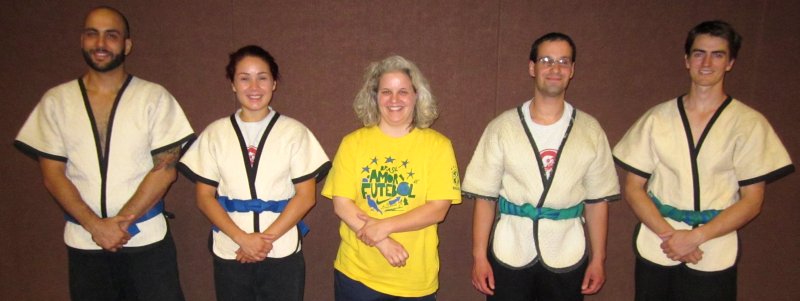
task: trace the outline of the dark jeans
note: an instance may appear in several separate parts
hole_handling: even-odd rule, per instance
[[[142,247],[125,248],[117,252],[97,251],[86,251],[68,247],[70,299],[78,301],[134,301],[138,300],[145,301],[156,300],[173,301],[183,301],[184,297],[180,285],[177,266],[175,245],[169,232],[162,241]]]
[[[419,297],[401,297],[388,295],[374,290],[366,286],[362,283],[352,279],[337,270],[334,269],[334,277],[335,299],[337,301],[436,301],[436,293],[430,295]]]
[[[213,263],[217,301],[246,301],[250,300],[267,301],[271,300],[278,301],[303,301],[305,274],[305,263],[302,251],[296,253],[283,258],[268,258],[260,262],[243,264],[233,260],[227,260],[214,256]]]

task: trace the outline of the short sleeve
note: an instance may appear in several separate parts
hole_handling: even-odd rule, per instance
[[[298,131],[298,138],[292,146],[291,171],[292,182],[296,184],[316,177],[318,182],[325,177],[330,167],[329,160],[323,149],[311,131],[303,126]]]
[[[190,140],[193,136],[193,131],[183,111],[178,103],[170,93],[158,85],[152,96],[157,98],[156,104],[149,114],[150,119],[148,123],[151,135],[151,143],[150,141],[151,154],[156,154],[162,151],[182,144]]]
[[[493,199],[497,199],[501,185],[500,180],[504,172],[504,154],[501,146],[499,126],[495,122],[491,122],[484,131],[474,152],[471,160],[467,167],[462,187],[463,194]]]
[[[322,195],[331,199],[335,196],[339,196],[353,200],[357,199],[357,188],[354,184],[355,175],[352,172],[357,169],[355,160],[357,145],[355,139],[351,136],[346,136],[340,145],[334,158],[330,173],[327,178],[322,190]]]
[[[609,144],[606,136],[602,129],[597,130],[596,147],[595,151],[596,155],[589,168],[582,182],[586,188],[587,197],[586,202],[589,203],[605,200],[615,200],[619,199],[619,182],[613,160]]]
[[[66,162],[67,153],[62,136],[61,129],[70,127],[68,125],[64,125],[59,113],[63,111],[59,107],[58,98],[52,90],[46,93],[31,113],[22,127],[15,140],[15,144],[19,149],[28,154],[36,157],[41,156],[51,159]]]
[[[741,187],[763,181],[772,181],[784,176],[794,170],[789,154],[777,135],[766,119],[761,114],[755,114],[754,121],[743,128],[743,134],[737,137],[736,146],[733,157],[735,173]]]
[[[215,145],[212,141],[214,136],[211,130],[212,126],[209,126],[191,145],[180,160],[179,168],[183,173],[193,181],[198,181],[216,187],[218,186],[221,177],[215,152]]]
[[[650,141],[652,129],[652,120],[650,117],[651,112],[648,112],[637,121],[626,133],[614,148],[613,153],[614,158],[621,167],[644,178],[649,178],[656,166],[654,159],[651,141]]]
[[[451,204],[461,204],[461,190],[459,174],[457,163],[451,142],[445,138],[441,143],[437,143],[437,148],[431,153],[435,154],[431,159],[431,168],[429,172],[430,186],[428,184],[427,201],[434,200],[451,200]]]

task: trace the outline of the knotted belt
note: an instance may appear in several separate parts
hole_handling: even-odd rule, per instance
[[[707,224],[723,210],[714,210],[714,209],[698,211],[690,210],[684,210],[678,209],[672,206],[663,204],[652,192],[648,192],[648,195],[656,206],[662,216],[680,222],[687,224],[694,227],[703,224]]]
[[[524,217],[527,217],[535,221],[540,219],[561,220],[577,218],[582,216],[584,209],[584,205],[582,202],[572,207],[561,209],[556,209],[544,207],[536,207],[528,203],[521,205],[517,205],[508,201],[504,196],[500,196],[498,200],[500,213],[505,214]]]
[[[142,216],[136,220],[129,226],[127,230],[132,237],[141,232],[137,225],[137,224],[148,220],[164,212],[164,202],[165,201],[161,200],[156,204]],[[65,213],[64,217],[66,221],[76,224],[80,225],[80,223],[73,217],[69,214]]]
[[[260,199],[241,200],[235,199],[230,199],[227,197],[221,196],[218,197],[218,201],[222,207],[226,212],[252,212],[256,213],[269,212],[280,213],[284,211],[289,201],[288,199],[275,201],[274,200],[264,201]],[[297,225],[302,235],[305,236],[309,231],[308,226],[301,220]],[[216,226],[212,226],[214,231],[220,231]]]

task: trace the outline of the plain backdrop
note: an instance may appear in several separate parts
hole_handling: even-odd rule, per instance
[[[46,89],[78,77],[87,69],[79,53],[79,37],[85,13],[95,5],[106,4],[119,8],[129,18],[134,46],[126,65],[132,74],[165,86],[180,102],[197,133],[213,120],[230,115],[237,107],[224,73],[228,53],[246,44],[260,44],[276,57],[283,76],[271,105],[278,111],[309,126],[332,159],[343,135],[360,127],[350,106],[368,63],[397,53],[415,62],[430,81],[442,113],[433,127],[452,139],[462,175],[485,125],[498,114],[532,97],[532,81],[527,72],[528,54],[533,39],[554,30],[570,34],[577,44],[576,73],[567,93],[568,102],[599,119],[613,145],[647,108],[685,93],[689,83],[683,60],[683,45],[687,30],[702,21],[717,18],[729,21],[745,38],[733,71],[726,77],[727,92],[763,113],[771,122],[796,162],[800,159],[799,101],[800,1],[510,1],[79,1],[3,0],[0,12],[0,94],[3,116],[0,120],[0,187],[3,199],[0,215],[0,300],[68,300],[66,253],[62,238],[63,214],[43,188],[37,164],[12,147],[13,140],[25,119]],[[800,261],[798,175],[794,174],[768,186],[762,214],[740,232],[742,244],[739,266],[739,300],[800,300]],[[193,184],[181,176],[166,196],[168,209],[177,215],[170,223],[177,244],[181,280],[187,300],[214,300],[211,259],[207,246],[209,223],[194,205]],[[439,300],[484,300],[470,285],[471,258],[470,241],[472,203],[468,201],[453,207],[439,231],[441,263]],[[306,300],[332,300],[332,262],[339,242],[336,219],[329,200],[318,196],[316,206],[305,219],[312,229],[303,242],[307,265]],[[624,201],[611,204],[605,288],[587,300],[632,300],[633,291],[633,255],[631,237],[636,220]]]

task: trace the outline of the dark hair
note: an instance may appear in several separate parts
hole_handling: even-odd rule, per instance
[[[570,46],[572,50],[572,54],[571,58],[572,62],[576,62],[576,48],[575,44],[571,38],[567,35],[559,32],[552,32],[544,35],[534,41],[531,47],[529,58],[530,60],[535,62],[538,58],[538,49],[540,45],[544,42],[557,41],[566,41]]]
[[[229,57],[229,62],[226,68],[226,78],[233,82],[236,65],[245,57],[250,56],[259,58],[265,61],[269,66],[272,77],[277,82],[280,78],[279,68],[274,58],[269,52],[258,46],[254,45],[247,45],[230,54]]]
[[[126,39],[130,39],[131,37],[131,31],[129,23],[126,17],[122,12],[115,8],[108,6],[97,6],[89,11],[84,19],[84,20],[93,12],[97,10],[103,9],[108,10],[116,14],[122,19],[124,26],[124,38]]]
[[[706,34],[727,40],[730,52],[731,59],[736,59],[742,42],[742,38],[734,29],[731,25],[726,22],[720,20],[704,21],[691,29],[688,33],[685,44],[685,54],[688,56],[692,50],[692,46],[695,40],[698,35]]]

